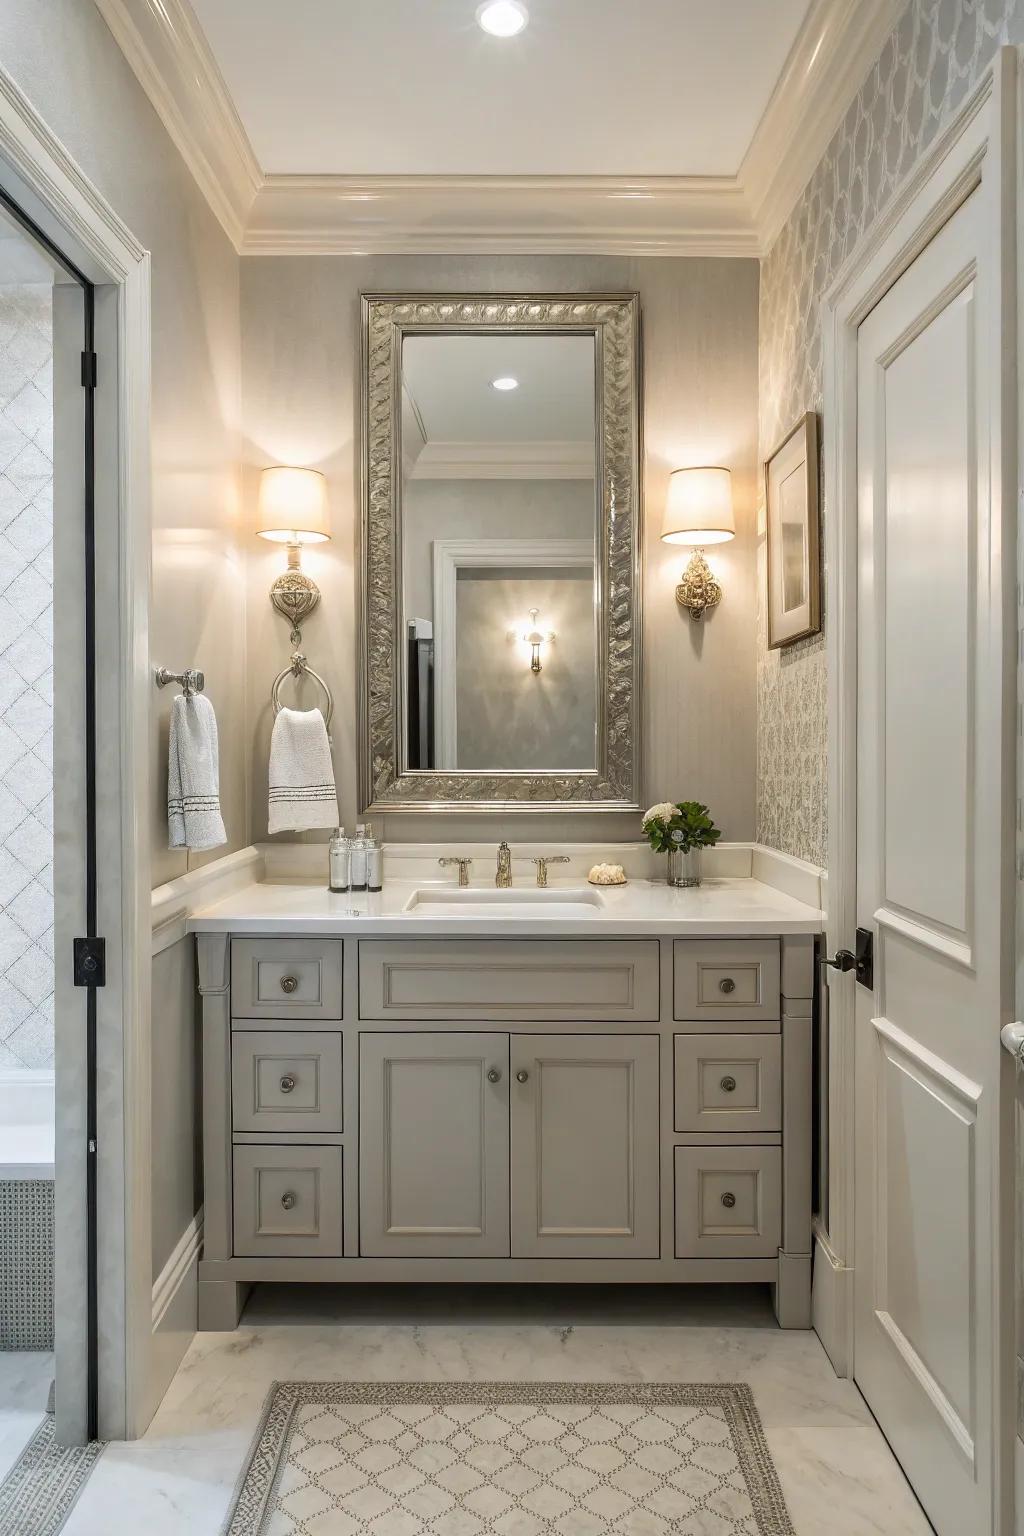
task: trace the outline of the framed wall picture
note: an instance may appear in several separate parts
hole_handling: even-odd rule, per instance
[[[818,432],[816,415],[812,412],[805,414],[765,463],[767,550],[767,608],[768,648],[778,648],[821,631],[821,582],[819,532],[818,465]]]

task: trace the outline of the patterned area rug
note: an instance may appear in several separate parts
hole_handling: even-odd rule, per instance
[[[751,1393],[745,1385],[434,1382],[430,1383],[275,1383],[225,1526],[226,1536],[490,1536],[795,1536]]]
[[[80,1447],[60,1447],[54,1440],[54,1418],[48,1413],[0,1486],[0,1533],[4,1536],[56,1536],[67,1520],[103,1448],[99,1441]]]

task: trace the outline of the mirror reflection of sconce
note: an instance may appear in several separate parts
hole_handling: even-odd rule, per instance
[[[537,626],[538,608],[531,608],[529,612],[531,628],[521,633],[515,630],[508,631],[509,642],[521,640],[531,647],[530,669],[535,675],[542,670],[541,645],[555,641],[555,631],[541,632]]]
[[[693,620],[699,620],[722,599],[722,589],[709,567],[703,553],[703,546],[729,541],[736,535],[730,470],[719,467],[696,467],[675,470],[670,477],[661,537],[667,543],[694,546],[694,551],[681,581],[675,589],[677,602],[689,611]]]
[[[271,604],[292,624],[291,643],[297,646],[301,640],[301,625],[319,603],[321,594],[315,582],[301,570],[301,546],[330,540],[325,477],[316,470],[275,465],[262,471],[259,491],[257,535],[273,542],[284,543],[288,546],[288,569],[275,580],[270,590]]]

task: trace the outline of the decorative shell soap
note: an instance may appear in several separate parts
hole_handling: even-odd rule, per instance
[[[605,886],[624,885],[627,881],[622,864],[600,863],[592,867],[588,876],[588,881],[593,885]]]

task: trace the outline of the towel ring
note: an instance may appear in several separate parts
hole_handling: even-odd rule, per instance
[[[325,680],[309,666],[304,655],[297,651],[292,654],[291,664],[278,675],[273,684],[271,692],[271,701],[275,716],[281,710],[280,690],[283,683],[290,675],[298,679],[304,675],[309,677],[319,685],[325,697],[326,702],[325,723],[329,731],[333,713],[334,703],[331,691]]]

